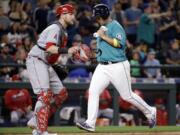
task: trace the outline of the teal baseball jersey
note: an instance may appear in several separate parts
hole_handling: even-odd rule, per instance
[[[112,46],[105,41],[98,37],[97,40],[97,49],[99,53],[97,55],[97,61],[105,62],[112,61],[112,62],[123,61],[127,60],[125,52],[126,46],[126,37],[125,32],[123,28],[117,21],[113,20],[113,21],[107,24],[106,26],[108,30],[105,32],[108,36],[108,37],[112,38],[116,38],[120,44],[121,46],[121,48],[116,48]]]

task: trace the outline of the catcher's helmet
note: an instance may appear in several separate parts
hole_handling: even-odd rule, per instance
[[[104,4],[98,4],[94,6],[93,9],[93,16],[94,18],[101,17],[104,19],[107,19],[109,17],[110,13],[108,6]]]
[[[58,16],[62,14],[71,13],[73,14],[74,13],[74,9],[73,5],[69,4],[64,4],[66,5],[59,5],[61,6],[57,7],[56,12],[57,17]]]

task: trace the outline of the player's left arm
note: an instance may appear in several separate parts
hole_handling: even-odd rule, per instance
[[[105,41],[112,46],[116,48],[121,48],[121,46],[117,38],[112,38],[105,34],[105,31],[103,29],[99,29],[97,32],[100,38]]]
[[[97,32],[101,39],[105,41],[113,47],[117,48],[121,48],[123,43],[121,42],[123,42],[122,39],[121,32],[117,30],[120,28],[112,28],[113,33],[112,36],[113,37],[109,37],[105,32],[103,29],[99,29]]]

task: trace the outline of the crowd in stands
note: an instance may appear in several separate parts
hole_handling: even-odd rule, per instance
[[[108,5],[111,10],[111,17],[119,22],[125,29],[127,36],[127,55],[131,65],[134,66],[144,65],[151,66],[151,65],[158,66],[162,64],[179,65],[180,61],[180,0],[68,0],[4,0],[0,2],[0,64],[25,64],[27,55],[32,46],[35,45],[39,35],[47,26],[56,20],[56,7],[65,3],[70,3],[74,5],[76,9],[76,23],[72,26],[68,28],[68,46],[77,45],[83,46],[89,54],[91,61],[85,62],[74,57],[72,59],[68,59],[66,55],[61,55],[60,60],[62,64],[84,64],[88,65],[97,63],[95,58],[96,52],[96,40],[93,36],[93,33],[98,29],[99,25],[92,20],[92,7],[98,3],[103,3]],[[29,79],[25,68],[9,67],[0,67],[0,81],[7,81],[20,80],[25,81]],[[168,70],[167,74],[156,68],[143,69],[135,67],[131,69],[131,75],[135,77],[160,78],[164,76],[168,76],[179,77],[179,72]],[[85,68],[76,68],[70,72],[68,77],[72,78],[75,77],[91,77],[92,74]],[[156,104],[162,117],[167,118],[163,101],[157,99]],[[22,114],[29,113],[29,109],[28,111],[21,111]],[[161,122],[159,123],[166,125],[167,121]],[[26,108],[31,107],[31,103]],[[177,116],[179,121],[179,111]],[[19,117],[15,119],[17,121],[20,116],[18,112]],[[180,110],[179,104],[177,107]],[[12,112],[14,110],[9,108]],[[108,95],[109,99],[112,98]]]
[[[103,3],[107,4],[111,10],[111,17],[119,22],[125,29],[127,36],[127,54],[132,66],[133,65],[155,65],[168,64],[175,65],[180,64],[180,52],[179,48],[180,40],[180,1],[178,0],[106,0],[82,0],[76,1],[42,0],[6,0],[1,2],[0,11],[0,63],[15,63],[24,64],[26,59],[27,54],[32,46],[35,44],[40,33],[51,23],[56,20],[56,16],[55,11],[57,6],[66,3],[72,3],[76,8],[76,23],[72,26],[68,28],[68,33],[69,37],[68,42],[68,46],[79,43],[85,45],[90,48],[91,55],[95,57],[95,51],[96,43],[93,34],[98,28],[98,24],[95,23],[92,18],[92,7],[97,3]],[[18,69],[11,67],[0,69],[0,76],[1,80],[9,79],[10,78],[17,74],[26,80],[27,76],[23,68]],[[132,68],[132,76],[137,77],[151,77],[158,78],[163,76],[159,69],[150,69],[144,70],[137,68]],[[90,63],[96,63],[94,58]],[[63,60],[66,60],[64,56]],[[82,61],[81,64],[85,64]]]

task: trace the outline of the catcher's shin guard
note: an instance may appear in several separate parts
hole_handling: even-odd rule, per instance
[[[64,101],[68,98],[68,93],[66,88],[64,88],[58,93],[60,94],[55,94],[53,97],[52,101],[51,102],[51,106],[50,113],[49,117],[51,117],[53,113],[55,113],[59,106],[60,107]]]
[[[47,131],[48,121],[49,114],[50,110],[50,99],[51,99],[53,95],[51,91],[49,89],[48,91],[44,92],[46,91],[42,91],[38,96],[38,100],[35,107],[35,112],[37,123],[37,130],[43,133],[43,132]]]
[[[56,106],[59,107],[68,97],[68,93],[66,88],[64,88],[58,93],[60,94],[56,94],[53,96],[55,101]]]

